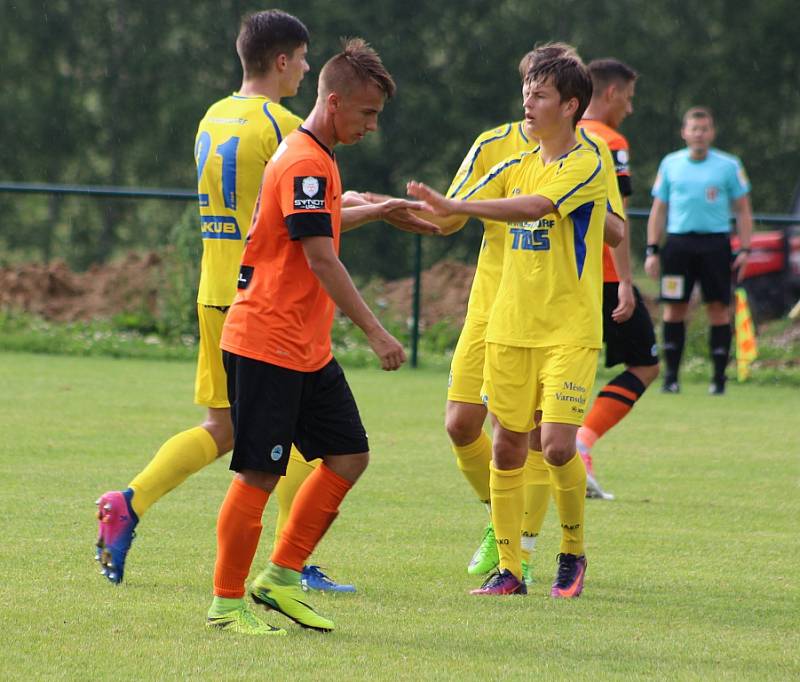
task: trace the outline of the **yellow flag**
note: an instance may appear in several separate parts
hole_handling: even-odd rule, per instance
[[[757,357],[757,346],[754,326],[748,303],[746,290],[741,286],[735,289],[735,317],[737,376],[739,382],[745,381],[749,375],[750,365]]]

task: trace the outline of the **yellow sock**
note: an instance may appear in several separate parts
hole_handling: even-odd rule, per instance
[[[518,579],[522,579],[520,530],[522,525],[525,497],[525,468],[506,470],[498,470],[491,464],[490,470],[491,513],[499,554],[499,570],[509,569]]]
[[[492,443],[487,433],[481,429],[481,434],[473,443],[463,446],[451,445],[456,456],[458,467],[474,490],[481,502],[488,503],[490,498],[489,468],[492,455]]]
[[[554,495],[559,514],[562,531],[561,552],[577,555],[584,555],[584,514],[586,487],[586,471],[582,460],[577,453],[570,461],[561,466],[546,465],[550,472],[554,490]]]
[[[529,562],[548,509],[551,492],[550,472],[544,460],[542,452],[529,449],[525,467],[525,502],[522,526],[522,557],[524,561]]]
[[[288,518],[295,495],[302,484],[311,473],[320,465],[322,460],[318,459],[308,463],[296,448],[292,446],[286,474],[281,478],[274,491],[277,496],[279,508],[276,524],[274,545],[277,545],[280,534]]]
[[[140,519],[150,506],[167,493],[179,485],[192,474],[200,470],[215,460],[218,454],[217,445],[210,433],[202,427],[196,427],[175,435],[163,444],[148,464],[133,480],[128,486],[134,490],[132,505],[134,511]]]

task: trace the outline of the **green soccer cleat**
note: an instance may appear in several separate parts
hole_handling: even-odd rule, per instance
[[[522,574],[523,582],[527,587],[533,584],[534,580],[531,568],[528,562],[522,561]]]
[[[240,607],[221,615],[208,616],[206,623],[207,628],[233,631],[240,634],[262,636],[283,636],[287,634],[286,630],[269,625],[260,619],[253,613],[248,605],[243,602]]]
[[[306,603],[307,595],[303,591],[299,583],[295,585],[280,585],[267,581],[264,572],[256,578],[251,587],[251,595],[254,601],[272,610],[278,611],[304,628],[325,632],[333,631],[335,627],[334,622],[317,613],[310,605]]]
[[[484,575],[495,569],[499,563],[499,556],[493,526],[490,522],[485,528],[483,537],[468,566],[467,571],[469,575]]]

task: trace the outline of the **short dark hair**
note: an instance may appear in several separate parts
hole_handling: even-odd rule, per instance
[[[563,42],[549,42],[535,46],[533,50],[524,55],[520,62],[518,67],[521,79],[525,81],[528,71],[540,61],[557,57],[566,56],[581,60],[576,50],[573,46]]]
[[[573,126],[581,119],[591,99],[592,93],[592,81],[587,68],[580,60],[569,56],[561,56],[543,60],[533,65],[527,72],[525,83],[541,82],[550,79],[560,95],[562,102],[575,97],[578,101],[578,106],[573,116]]]
[[[377,52],[364,40],[360,38],[342,39],[342,51],[327,61],[320,72],[320,90],[327,93],[335,91],[344,94],[349,93],[355,83],[361,84],[372,83],[378,86],[383,92],[387,99],[393,97],[396,91],[395,82],[383,64]]]
[[[280,10],[273,9],[249,14],[243,18],[236,42],[236,48],[246,75],[262,75],[268,73],[275,58],[281,54],[291,55],[296,49],[309,42],[310,36],[307,28],[300,20],[292,15]]]
[[[612,84],[622,83],[627,84],[636,81],[638,77],[638,73],[631,67],[624,63],[614,58],[595,59],[589,63],[587,67],[591,77],[595,94],[599,95]]]
[[[694,106],[687,110],[683,116],[682,123],[682,127],[686,126],[690,119],[709,119],[713,126],[714,122],[713,114],[710,109],[702,106]]]

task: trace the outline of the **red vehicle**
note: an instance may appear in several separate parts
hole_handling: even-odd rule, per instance
[[[800,225],[792,225],[780,230],[753,233],[751,244],[751,253],[746,266],[742,283],[747,292],[752,314],[756,322],[782,317],[800,296]],[[740,243],[737,237],[732,237],[732,245],[735,251]]]

